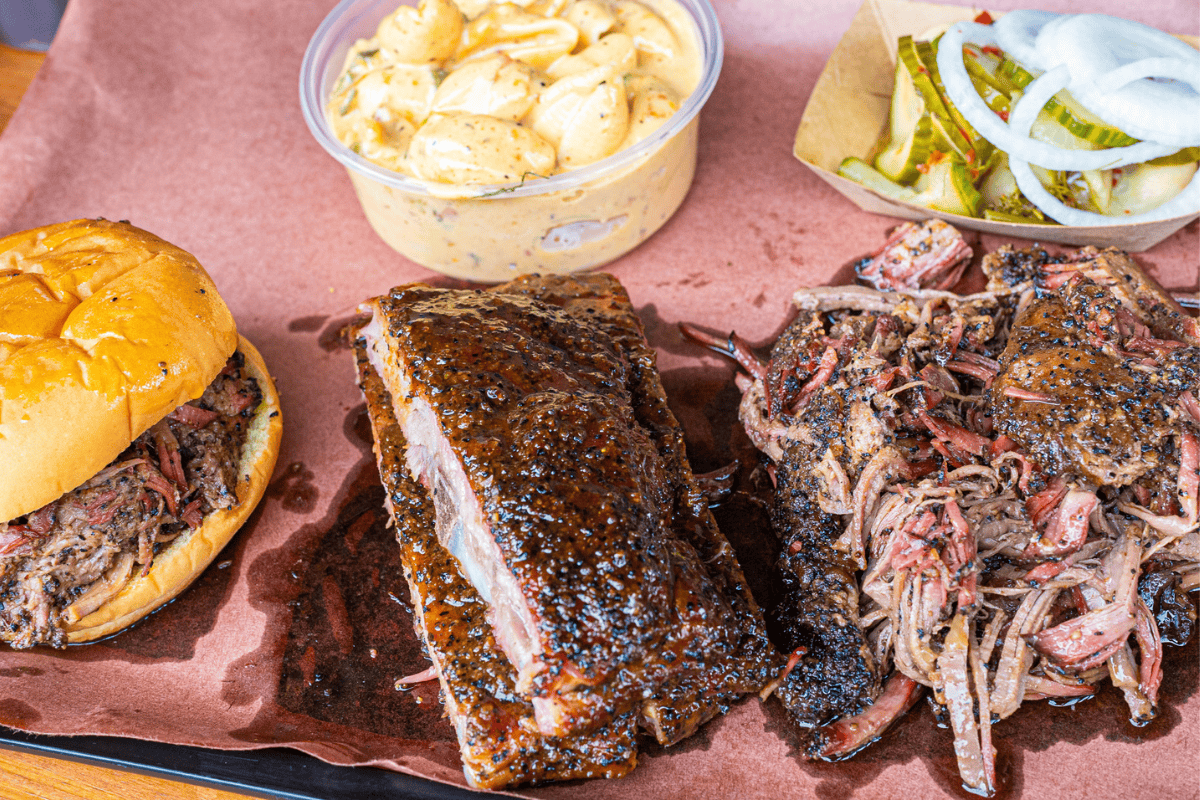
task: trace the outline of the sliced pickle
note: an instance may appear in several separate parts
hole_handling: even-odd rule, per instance
[[[1035,76],[1009,57],[1005,56],[1000,62],[996,75],[999,81],[1009,89],[1007,93],[1011,96],[1013,90],[1023,91],[1034,80]]]
[[[1009,168],[1006,154],[1001,153],[999,161],[989,172],[979,186],[984,206],[990,209],[998,209],[1005,203],[1008,198],[1019,192],[1016,181]]]
[[[991,89],[991,93],[1000,94],[1011,98],[1011,88],[996,76],[1002,59],[994,54],[974,46],[965,46],[964,51],[964,65],[968,73],[974,80],[978,89],[981,82]],[[987,99],[987,93],[980,91],[981,96]]]
[[[964,57],[964,65],[977,92],[991,110],[1003,119],[1007,120],[1015,95],[1019,96],[1021,92],[999,76],[999,70],[1003,57],[973,44],[963,47]]]
[[[837,173],[842,176],[858,183],[869,189],[901,202],[912,202],[916,192],[889,179],[880,172],[861,159],[854,157],[848,157],[840,164]]]
[[[1140,214],[1153,210],[1174,197],[1189,183],[1196,171],[1197,163],[1160,166],[1148,164],[1140,164],[1123,167],[1118,179],[1112,188],[1112,197],[1107,214],[1116,217]]]
[[[934,138],[932,124],[924,102],[903,62],[897,62],[889,120],[890,137],[887,145],[874,159],[875,168],[890,180],[902,184],[911,184],[921,176],[917,167],[928,160],[932,151]]]
[[[1107,147],[1119,147],[1135,144],[1139,141],[1099,118],[1085,107],[1066,90],[1059,92],[1046,103],[1045,110],[1073,134],[1088,141]],[[1033,81],[1035,76],[1007,56],[999,60],[995,76],[998,83],[1007,88],[1006,94],[1011,98],[1014,91],[1022,91]]]
[[[1007,120],[1011,105],[1011,100],[1009,96],[997,91],[988,83],[974,73],[970,73],[969,76],[976,91],[992,111]]]
[[[1147,164],[1155,166],[1177,166],[1196,162],[1200,160],[1200,147],[1192,147],[1184,148],[1173,154],[1165,156],[1145,162]]]
[[[1111,169],[1104,170],[1088,170],[1081,173],[1083,180],[1088,188],[1091,204],[1098,213],[1107,214],[1112,200],[1113,174]]]
[[[982,207],[982,197],[974,185],[966,165],[954,159],[945,158],[929,166],[917,184],[918,194],[911,202],[933,209],[965,216],[978,217]]]
[[[984,207],[983,218],[995,221],[1023,223],[1056,224],[1045,218],[1044,214],[1024,198],[1008,165],[1007,154],[1000,153],[996,164],[979,186]]]
[[[974,178],[977,186],[981,179],[990,174],[994,169],[1005,161],[1006,157],[1003,151],[994,148],[991,156],[986,160],[979,164],[968,165],[969,170]]]
[[[1076,135],[1065,126],[1047,110],[1043,108],[1038,114],[1030,130],[1030,137],[1035,140],[1051,144],[1066,150],[1102,150],[1104,146]]]
[[[1111,170],[1069,171],[1047,170],[1033,163],[1030,168],[1038,179],[1049,192],[1067,204],[1104,214],[1111,197],[1112,175]],[[1100,150],[1104,147],[1075,135],[1054,116],[1044,109],[1038,113],[1030,131],[1031,138],[1068,150]]]
[[[1046,104],[1045,110],[1075,136],[1105,147],[1120,147],[1135,144],[1139,141],[1105,122],[1084,107],[1066,89],[1055,94]]]
[[[944,152],[954,151],[965,159],[972,146],[963,131],[958,128],[944,98],[931,79],[931,74],[921,59],[916,45],[911,36],[900,37],[898,45],[898,65],[903,64],[913,82],[915,88],[921,96],[930,115],[934,134],[934,149]]]
[[[983,218],[987,220],[1007,223],[1024,224],[1032,224],[1053,225],[1058,224],[1047,219],[1024,215],[993,209],[985,209],[983,213]]]
[[[949,158],[944,158],[931,165],[917,183],[918,192],[889,180],[881,173],[860,159],[852,157],[843,160],[837,173],[894,200],[945,212],[978,217],[982,206],[981,196],[972,183],[968,171],[963,163]]]
[[[989,158],[994,149],[990,142],[980,136],[947,97],[937,65],[937,51],[938,39],[932,42],[914,42],[913,47],[922,65],[926,70],[932,83],[937,90],[944,103],[944,107],[948,110],[953,126],[967,142],[967,148],[959,152],[967,162],[982,162]]]

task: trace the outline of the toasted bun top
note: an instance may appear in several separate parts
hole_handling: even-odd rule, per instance
[[[180,404],[200,396],[236,348],[238,339],[233,318],[208,275],[192,255],[132,225],[101,220],[78,220],[22,232],[0,239],[0,522],[34,511],[84,482],[114,459],[130,442]]]

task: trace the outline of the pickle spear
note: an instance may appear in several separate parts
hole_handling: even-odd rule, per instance
[[[942,158],[929,165],[918,181],[915,188],[904,186],[890,180],[880,172],[856,157],[848,157],[839,165],[838,174],[892,199],[950,213],[971,216],[979,216],[982,205],[982,197],[973,185],[969,171],[963,163],[948,157]]]
[[[910,35],[899,38],[898,47],[898,68],[902,65],[906,71],[916,90],[920,95],[930,116],[930,121],[934,131],[934,149],[943,152],[955,152],[965,159],[972,146],[963,132],[957,127],[943,96],[938,90],[931,78],[931,74],[919,54],[917,45]]]
[[[932,123],[923,98],[914,84],[912,77],[902,61],[897,62],[889,120],[890,137],[886,147],[874,158],[875,168],[890,180],[902,184],[911,184],[921,177],[917,167],[928,160],[933,150],[933,132]]]
[[[861,159],[854,157],[847,157],[839,166],[837,174],[894,200],[909,203],[915,202],[916,192],[910,188],[899,184],[891,180]]]
[[[913,42],[912,46],[921,64],[942,101],[943,108],[947,109],[951,127],[959,134],[959,139],[965,141],[965,149],[960,150],[960,154],[968,164],[982,163],[990,157],[994,149],[991,143],[978,134],[957,109],[947,98],[937,65],[937,39],[933,42]]]
[[[953,158],[945,158],[928,166],[927,170],[918,181],[915,187],[918,193],[913,202],[937,210],[967,216],[979,216],[982,208],[982,197],[974,185],[970,172],[965,164]]]

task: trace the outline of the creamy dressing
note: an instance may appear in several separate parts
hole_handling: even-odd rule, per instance
[[[326,108],[336,138],[370,161],[426,182],[462,185],[512,182],[550,175],[593,163],[641,141],[667,121],[699,83],[701,68],[698,39],[688,13],[672,0],[547,0],[485,4],[463,0],[461,8],[451,0],[422,0],[417,7],[402,6],[381,22],[374,37],[354,43]]]

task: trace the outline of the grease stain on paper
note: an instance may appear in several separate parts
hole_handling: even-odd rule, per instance
[[[319,496],[319,490],[314,482],[315,474],[302,462],[291,462],[269,484],[265,493],[266,497],[280,500],[281,507],[287,511],[299,514],[306,514],[314,512]]]
[[[329,317],[329,315],[319,314],[301,317],[289,321],[287,329],[291,332],[301,332],[310,333],[318,331]]]
[[[221,610],[229,600],[235,584],[233,564],[243,560],[246,543],[252,539],[255,526],[262,514],[261,503],[211,563],[190,586],[174,599],[124,630],[94,643],[68,647],[62,654],[74,661],[85,662],[124,661],[134,665],[168,662],[186,663],[195,657],[197,643],[215,629]]]
[[[41,718],[40,712],[22,701],[11,698],[0,699],[0,724],[16,728],[25,729],[37,723]]]
[[[249,570],[250,603],[268,616],[262,647],[228,666],[222,695],[232,706],[262,704],[252,723],[230,734],[239,741],[287,744],[321,740],[337,742],[355,762],[415,755],[455,769],[460,768],[453,728],[443,715],[436,682],[422,684],[407,693],[395,690],[395,679],[428,667],[413,626],[399,554],[384,506],[384,494],[371,449],[371,434],[364,404],[348,412],[342,430],[360,452],[359,461],[350,469],[323,519],[300,527],[283,546],[256,559]]]
[[[34,677],[44,674],[44,670],[36,667],[20,666],[0,669],[0,678],[13,678]]]

